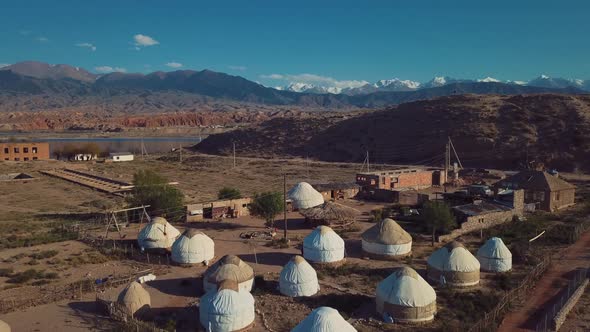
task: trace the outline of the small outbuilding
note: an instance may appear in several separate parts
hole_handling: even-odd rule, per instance
[[[337,265],[344,262],[345,258],[345,244],[343,239],[331,228],[327,226],[318,226],[307,236],[303,239],[303,257],[310,262],[318,264],[324,264]]]
[[[306,221],[314,225],[324,225],[332,227],[345,227],[355,222],[356,216],[360,214],[359,210],[337,203],[328,201],[320,205],[299,211],[304,216]]]
[[[149,315],[151,303],[149,294],[143,287],[139,282],[133,281],[120,293],[118,297],[117,302],[125,307],[128,311],[131,316],[138,318],[144,318]]]
[[[412,236],[407,232],[396,222],[392,219],[386,218],[380,222],[365,231],[362,235],[362,248],[363,252],[370,256],[381,259],[389,259],[403,257],[411,254],[412,244]]]
[[[233,255],[226,255],[214,264],[204,273],[203,278],[204,288],[206,292],[212,291],[217,289],[219,284],[225,280],[231,280],[237,282],[239,287],[239,290],[249,292],[252,290],[254,283],[254,270],[237,256]]]
[[[455,287],[467,287],[479,284],[480,278],[480,263],[462,244],[456,241],[453,241],[434,252],[430,255],[427,261],[427,278],[444,285],[446,284]]]
[[[183,265],[188,265],[204,263],[206,266],[214,257],[214,241],[202,232],[195,229],[187,229],[177,238],[172,247],[171,257],[174,262]]]
[[[298,183],[288,191],[287,196],[292,202],[294,209],[302,210],[311,208],[320,205],[324,203],[324,199],[321,193],[314,189],[309,183],[305,182]]]
[[[385,322],[394,323],[392,322],[411,323],[425,322],[433,320],[436,312],[436,294],[434,290],[416,271],[409,267],[397,268],[391,275],[378,284],[376,292],[376,300],[377,312],[382,315]]]
[[[357,330],[341,316],[337,310],[330,307],[318,307],[312,311],[309,315],[294,328],[290,332],[356,332]]]
[[[110,153],[109,156],[109,160],[113,161],[114,162],[133,161],[134,160],[134,156],[132,153],[128,152],[116,152],[114,153]]]
[[[224,332],[243,331],[249,330],[253,326],[255,318],[255,301],[253,296],[248,292],[239,291],[239,286],[234,280],[225,280],[219,284],[219,289],[207,293],[201,297],[199,312],[200,321],[202,326],[208,331]]]
[[[171,247],[180,234],[181,233],[164,218],[160,217],[156,217],[151,219],[149,223],[142,229],[138,235],[138,243],[141,249],[152,251],[170,251]]]
[[[506,272],[512,270],[512,255],[510,251],[504,243],[501,238],[493,237],[488,239],[484,245],[478,249],[476,257],[480,263],[482,270],[490,272]]]
[[[296,297],[311,296],[315,294],[319,291],[320,287],[315,269],[300,255],[295,256],[285,265],[280,274],[279,281],[279,289],[282,294],[291,297]]]
[[[11,332],[11,327],[5,322],[1,320],[0,321],[0,332]]]

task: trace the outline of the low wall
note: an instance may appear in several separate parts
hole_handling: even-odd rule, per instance
[[[447,242],[452,240],[462,235],[475,231],[489,228],[508,222],[512,220],[513,216],[517,214],[514,209],[509,211],[502,211],[498,212],[490,213],[482,217],[482,216],[469,217],[468,220],[460,225],[460,228],[454,230],[450,233],[445,235],[438,236],[438,242]]]
[[[589,282],[587,278],[576,290],[572,295],[567,301],[562,308],[553,318],[553,327],[555,331],[559,331],[560,328],[565,321],[569,313],[574,307],[584,293],[585,290]]]

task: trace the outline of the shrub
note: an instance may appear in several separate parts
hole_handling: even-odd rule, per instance
[[[57,255],[58,253],[58,251],[54,250],[48,250],[44,251],[37,253],[30,254],[29,257],[33,259],[45,259],[53,257]]]
[[[1,269],[0,270],[0,277],[8,277],[13,274],[14,270],[11,268],[3,268]]]
[[[229,187],[225,187],[218,191],[218,199],[222,200],[233,199],[238,199],[242,197],[241,193],[238,189]]]

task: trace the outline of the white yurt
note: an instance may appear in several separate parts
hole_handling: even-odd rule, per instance
[[[240,291],[244,290],[248,292],[252,290],[254,282],[254,270],[237,256],[233,255],[226,255],[214,264],[204,273],[203,278],[204,288],[206,292],[217,289],[218,285],[225,280],[232,280],[238,283],[239,289]]]
[[[187,229],[177,239],[172,246],[171,255],[172,260],[177,263],[183,265],[187,265],[205,263],[207,266],[214,257],[214,241],[202,232],[195,229]]]
[[[209,292],[201,297],[199,312],[201,325],[207,330],[205,331],[220,332],[245,331],[252,327],[255,319],[255,301],[252,295],[248,292],[243,292],[239,291],[237,282],[230,280],[226,280],[220,283],[218,290]]]
[[[512,255],[510,251],[501,239],[497,237],[489,238],[484,245],[477,250],[477,258],[480,263],[482,270],[492,272],[506,272],[512,270]]]
[[[317,192],[309,183],[303,182],[298,183],[288,191],[287,196],[292,202],[294,209],[302,210],[314,207],[320,205],[324,203],[324,199],[321,193]]]
[[[292,297],[312,296],[318,292],[320,288],[316,271],[302,256],[295,256],[285,265],[280,274],[279,281],[279,289],[281,293],[287,296]]]
[[[11,327],[5,322],[1,320],[0,321],[0,332],[11,332]]]
[[[294,328],[290,332],[353,332],[358,331],[341,316],[337,310],[330,307],[318,307],[312,311],[309,315]]]
[[[373,256],[377,258],[396,258],[406,256],[411,254],[412,242],[412,236],[407,232],[396,222],[390,218],[386,218],[372,227],[366,230],[362,235],[362,250],[370,256]]]
[[[138,243],[141,248],[147,250],[165,250],[169,251],[177,237],[181,234],[181,233],[164,218],[160,217],[155,217],[142,229],[138,235]]]
[[[120,304],[124,305],[132,316],[137,317],[145,317],[149,315],[151,303],[149,294],[143,287],[139,282],[133,281],[119,294],[117,301]]]
[[[402,267],[396,269],[391,275],[378,284],[376,292],[376,298],[377,312],[382,315],[385,322],[394,323],[392,322],[410,323],[425,322],[433,320],[436,312],[436,294],[433,288],[413,269],[409,267]]]
[[[335,232],[330,227],[321,225],[315,228],[309,235],[304,238],[303,245],[303,255],[305,259],[313,263],[324,264],[337,264],[344,261],[345,247],[344,240]]]
[[[434,252],[430,255],[427,261],[427,277],[431,280],[443,284],[447,284],[454,287],[464,287],[473,286],[479,284],[480,276],[480,263],[462,244],[456,241],[453,241]]]

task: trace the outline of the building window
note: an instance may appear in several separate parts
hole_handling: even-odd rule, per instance
[[[17,147],[14,148],[14,153],[19,153],[19,148]]]
[[[37,154],[38,150],[37,151],[37,147],[32,147],[32,152],[33,154]]]
[[[5,161],[9,161],[9,158],[4,158]]]
[[[7,154],[9,153],[9,148],[4,148],[4,153]]]
[[[26,147],[23,148],[23,153],[28,153],[29,151],[30,150]]]
[[[14,161],[20,161],[20,158],[14,158]]]
[[[38,160],[38,157],[34,157],[31,159],[35,160]]]
[[[556,201],[559,201],[560,199],[560,191],[557,191],[556,194]]]
[[[386,179],[384,176],[382,179],[382,184],[385,184],[386,183]]]
[[[29,158],[28,157],[24,157],[24,161],[29,161]]]

